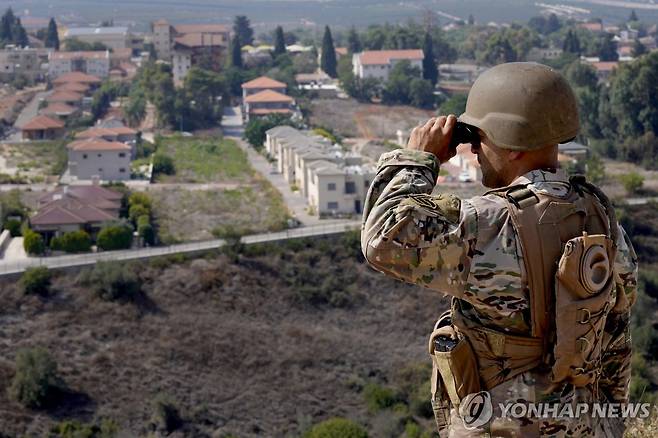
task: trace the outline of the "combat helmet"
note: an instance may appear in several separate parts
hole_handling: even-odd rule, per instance
[[[552,68],[537,63],[517,62],[497,65],[483,73],[474,83],[468,96],[465,113],[459,117],[459,121],[480,128],[493,143],[502,148],[512,150],[533,150],[552,144],[563,143],[573,140],[579,132],[578,104],[572,89],[564,77]]]

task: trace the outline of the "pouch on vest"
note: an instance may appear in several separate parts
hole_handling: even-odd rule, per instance
[[[557,341],[553,349],[555,361],[551,371],[551,381],[556,382],[566,381],[580,387],[593,383],[597,380],[600,369],[602,339],[607,314],[613,308],[615,287],[614,269],[615,251],[613,241],[604,234],[590,235],[583,233],[583,235],[569,240],[559,261],[555,287],[556,309],[556,329]]]
[[[475,355],[468,340],[458,334],[452,325],[435,328],[430,338],[429,349],[433,364],[433,379],[432,383],[433,399],[437,390],[442,388],[446,393],[452,405],[458,407],[462,399],[467,395],[479,392],[481,388],[479,372]],[[440,337],[451,340],[449,351],[438,351],[436,342]]]

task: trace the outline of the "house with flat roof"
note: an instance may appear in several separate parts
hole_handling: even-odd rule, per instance
[[[95,76],[99,78],[104,78],[108,77],[110,69],[110,51],[86,51],[70,52],[54,51],[50,53],[48,74],[51,79],[58,78],[64,74],[74,72],[80,72]]]
[[[112,27],[79,27],[66,29],[63,34],[63,42],[72,39],[78,40],[89,44],[100,43],[111,49],[123,49],[129,47],[129,33],[127,27],[117,26]]]
[[[181,36],[174,38],[171,51],[174,80],[175,84],[181,84],[184,79],[191,68],[198,65],[203,61],[204,65],[210,65],[212,70],[217,71],[222,69],[223,63],[228,47],[226,38],[223,34],[203,33],[186,33]]]
[[[22,138],[25,140],[50,140],[62,138],[65,133],[65,123],[59,119],[43,115],[38,115],[20,127],[22,134]]]
[[[131,150],[131,146],[124,143],[109,141],[98,138],[92,138],[90,139],[77,140],[67,145],[68,153],[68,169],[72,178],[79,180],[89,180],[118,181],[130,179]]]
[[[409,61],[412,67],[417,67],[422,74],[422,62],[424,58],[423,50],[417,49],[412,50],[393,50],[365,51],[353,54],[352,61],[354,75],[362,79],[371,78],[379,79],[383,81],[387,81],[390,73],[397,62],[404,61]]]
[[[158,59],[174,63],[175,70],[178,64],[183,68],[187,63],[188,53],[190,48],[208,47],[213,48],[218,52],[218,56],[222,56],[224,51],[227,49],[230,43],[230,26],[219,24],[188,24],[172,25],[167,20],[161,19],[152,23],[151,27],[152,31],[152,40]],[[174,55],[180,55],[182,58],[177,61],[173,59]],[[177,44],[179,53],[175,53]],[[181,74],[182,78],[186,75]]]
[[[24,78],[31,83],[42,80],[45,75],[45,71],[42,67],[40,56],[41,50],[33,48],[25,48],[9,46],[0,50],[0,81],[5,82],[10,82],[18,78]]]

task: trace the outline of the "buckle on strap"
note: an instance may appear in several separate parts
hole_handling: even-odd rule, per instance
[[[512,189],[506,193],[506,198],[518,208],[521,209],[531,206],[538,203],[539,199],[535,193],[526,186]]]

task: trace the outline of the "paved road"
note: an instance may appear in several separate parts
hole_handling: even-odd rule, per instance
[[[26,123],[36,116],[38,112],[40,100],[46,97],[52,93],[52,91],[45,91],[41,92],[38,92],[30,102],[25,106],[14,124],[15,128],[19,129]]]
[[[159,247],[131,250],[114,251],[86,254],[36,258],[7,262],[0,262],[0,276],[16,274],[24,272],[27,267],[45,266],[51,269],[59,269],[92,265],[100,261],[121,261],[146,259],[174,254],[186,254],[222,248],[226,243],[222,239],[213,240]],[[298,238],[337,234],[359,229],[361,222],[353,221],[340,224],[329,224],[311,227],[306,227],[288,230],[281,232],[252,235],[243,237],[241,241],[245,244],[250,244],[281,241]]]
[[[349,223],[349,220],[335,219],[321,219],[317,216],[309,215],[306,210],[307,206],[307,200],[298,192],[293,192],[282,174],[277,173],[273,173],[273,164],[269,162],[264,156],[258,153],[242,139],[243,128],[242,127],[242,119],[240,107],[233,107],[231,108],[225,108],[222,124],[225,136],[236,141],[239,145],[247,154],[249,160],[253,168],[260,173],[281,193],[286,204],[293,213],[295,218],[301,222],[304,226],[310,226],[331,223]]]

